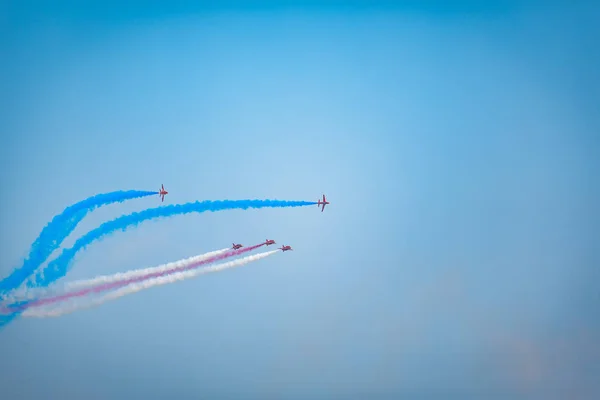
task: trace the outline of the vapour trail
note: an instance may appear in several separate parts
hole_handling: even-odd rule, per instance
[[[106,284],[125,280],[154,273],[166,271],[176,268],[178,268],[209,259],[227,252],[231,250],[231,247],[222,249],[164,264],[158,266],[127,271],[128,272],[121,272],[109,275],[98,276],[94,278],[74,281],[58,284],[43,288],[37,288],[25,289],[11,292],[4,300],[5,303],[14,303],[41,298],[57,296],[57,294],[71,291],[86,287],[90,287],[101,284]]]
[[[88,287],[100,284],[106,284],[144,276],[150,274],[165,272],[175,268],[180,268],[192,264],[203,261],[222,254],[232,249],[230,248],[223,248],[225,249],[218,250],[168,263],[154,267],[140,269],[109,275],[99,276],[91,279],[74,281],[65,283],[63,287],[66,290],[72,290],[84,287]]]
[[[12,305],[8,306],[8,310],[12,312],[21,312],[32,307],[37,307],[64,301],[70,298],[79,297],[114,289],[134,283],[149,279],[155,278],[169,274],[196,268],[202,265],[208,264],[234,256],[240,255],[254,250],[266,244],[263,243],[252,246],[236,250],[232,250],[220,255],[213,256],[204,260],[191,263],[187,265],[174,268],[167,271],[156,272],[134,277],[120,281],[102,284],[96,286],[85,288],[55,296],[33,300],[23,305]]]
[[[236,267],[242,266],[250,262],[259,260],[274,254],[279,250],[273,250],[265,252],[216,265],[203,268],[192,269],[171,274],[130,284],[113,291],[102,296],[85,302],[85,298],[72,298],[55,308],[47,307],[33,307],[24,311],[22,315],[26,317],[36,317],[40,318],[49,317],[56,317],[92,307],[98,306],[112,300],[147,289],[196,277],[208,273],[217,272]]]
[[[153,208],[119,217],[111,221],[106,222],[78,239],[71,248],[63,250],[59,257],[48,264],[47,268],[39,272],[37,279],[41,286],[47,286],[66,275],[73,259],[77,252],[96,241],[119,230],[124,231],[145,221],[191,213],[200,213],[208,211],[217,211],[237,209],[285,207],[297,207],[317,204],[316,202],[272,200],[227,200],[211,201],[207,200],[189,203]]]
[[[68,207],[59,214],[54,217],[43,229],[38,237],[32,245],[28,256],[20,267],[16,268],[9,276],[0,281],[0,300],[3,299],[1,295],[5,292],[15,289],[25,282],[35,271],[60,245],[64,240],[75,228],[82,219],[91,211],[99,207],[110,204],[157,194],[159,192],[151,191],[128,190],[130,191],[117,191],[93,196],[72,205]]]

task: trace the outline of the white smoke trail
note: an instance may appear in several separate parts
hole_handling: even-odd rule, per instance
[[[78,289],[84,287],[94,286],[98,284],[104,284],[138,277],[154,273],[161,273],[171,269],[184,267],[193,263],[202,261],[221,254],[231,250],[229,247],[211,252],[168,263],[154,267],[145,268],[109,275],[99,276],[91,279],[68,282],[64,284],[64,289],[69,290]]]
[[[168,284],[196,277],[207,273],[216,272],[231,268],[242,266],[248,263],[262,259],[280,251],[278,250],[274,250],[265,252],[212,266],[174,273],[165,276],[149,279],[145,281],[133,283],[91,300],[78,298],[72,298],[64,302],[57,307],[48,306],[34,307],[29,308],[21,314],[25,317],[56,317],[92,307],[98,306],[112,300],[147,289],[157,286]]]
[[[226,248],[218,250],[168,263],[153,267],[143,268],[110,275],[99,276],[94,278],[63,283],[57,283],[46,288],[27,288],[23,286],[8,294],[4,299],[3,303],[9,304],[17,302],[36,299],[42,297],[47,297],[60,292],[77,289],[129,279],[153,273],[160,273],[171,269],[183,267],[196,262],[199,262],[224,253],[230,250],[230,248]]]

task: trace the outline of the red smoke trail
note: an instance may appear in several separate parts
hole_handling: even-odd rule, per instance
[[[22,311],[27,308],[35,306],[40,306],[54,303],[75,297],[80,297],[89,294],[113,289],[117,288],[148,279],[160,277],[173,273],[186,271],[203,265],[208,264],[252,251],[266,244],[262,243],[260,244],[227,252],[204,260],[193,263],[184,267],[174,268],[168,271],[156,272],[120,281],[107,283],[96,286],[83,289],[61,295],[33,301],[23,306],[19,307],[11,308],[11,311]]]

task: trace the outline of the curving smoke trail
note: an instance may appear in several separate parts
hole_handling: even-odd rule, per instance
[[[249,252],[266,244],[263,243],[249,247],[230,251],[204,259],[169,269],[162,268],[158,270],[145,274],[131,277],[127,279],[105,283],[95,286],[85,288],[71,292],[51,297],[38,299],[31,301],[24,305],[12,305],[7,308],[13,312],[21,312],[32,307],[38,307],[64,301],[73,298],[80,297],[95,293],[111,290],[146,280],[161,277],[173,273],[181,272],[197,268],[204,265]]]
[[[158,194],[158,192],[150,191],[128,190],[130,191],[117,191],[93,196],[67,207],[63,212],[55,216],[43,229],[38,237],[32,245],[28,256],[24,261],[21,267],[16,268],[11,274],[0,282],[0,301],[5,292],[15,289],[25,282],[40,266],[60,245],[64,240],[75,228],[78,224],[88,213],[96,208],[114,203]]]
[[[226,269],[242,266],[250,262],[265,258],[278,252],[278,250],[272,250],[270,251],[261,253],[219,264],[202,268],[193,269],[172,273],[162,276],[127,285],[90,301],[84,302],[79,299],[73,298],[53,309],[48,309],[48,307],[32,308],[25,310],[22,315],[26,317],[57,317],[66,314],[100,305],[109,301],[150,288],[196,277],[203,274],[222,271]]]
[[[64,290],[73,290],[84,287],[94,286],[100,284],[107,284],[115,282],[123,281],[128,279],[141,277],[146,275],[168,271],[178,268],[184,267],[196,263],[205,261],[213,257],[221,255],[231,250],[231,248],[226,248],[214,251],[180,260],[168,263],[154,267],[138,269],[116,274],[100,276],[91,279],[74,281],[66,283],[63,285]]]
[[[63,293],[94,286],[101,284],[106,284],[121,281],[154,273],[168,271],[175,268],[179,268],[217,256],[232,250],[230,247],[218,250],[163,264],[158,266],[138,269],[107,275],[103,275],[93,278],[74,281],[52,285],[48,287],[36,288],[21,288],[12,292],[4,299],[4,303],[11,304],[17,307],[22,307],[28,304],[28,301],[55,296],[59,293]]]
[[[154,208],[128,214],[104,223],[97,228],[89,232],[76,241],[72,248],[66,249],[42,271],[38,272],[36,281],[41,286],[47,286],[65,276],[76,253],[92,243],[119,230],[124,231],[145,221],[191,213],[200,213],[208,211],[218,211],[236,209],[294,207],[313,205],[317,202],[272,200],[228,200],[210,201],[209,200]]]

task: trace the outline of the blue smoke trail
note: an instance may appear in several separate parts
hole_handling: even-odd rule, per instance
[[[18,315],[14,314],[10,314],[12,315],[0,315],[0,330],[14,319]]]
[[[190,203],[153,208],[123,216],[104,223],[97,228],[89,232],[76,241],[71,249],[66,249],[42,271],[38,272],[35,282],[40,286],[46,286],[65,276],[72,260],[78,251],[98,240],[118,230],[126,230],[148,220],[192,213],[201,213],[207,211],[217,211],[233,209],[295,207],[318,204],[316,202],[269,200],[225,200],[221,201],[199,201]],[[9,315],[0,315],[0,329],[18,316],[21,312],[15,312]]]
[[[97,228],[89,232],[76,241],[71,249],[66,249],[42,271],[37,274],[36,282],[41,286],[46,286],[65,276],[76,253],[97,240],[118,230],[125,230],[147,220],[191,213],[201,213],[207,211],[217,211],[235,209],[287,207],[296,207],[316,204],[316,202],[271,200],[223,200],[221,201],[203,201],[153,208],[123,216],[104,223]]]
[[[61,213],[55,216],[44,228],[32,245],[28,258],[24,261],[22,266],[16,269],[6,278],[0,281],[0,299],[3,292],[9,291],[17,288],[57,249],[64,240],[75,228],[82,219],[91,211],[99,207],[110,204],[157,194],[159,192],[152,191],[148,191],[128,190],[130,191],[117,191],[104,194],[95,195],[68,207]]]

